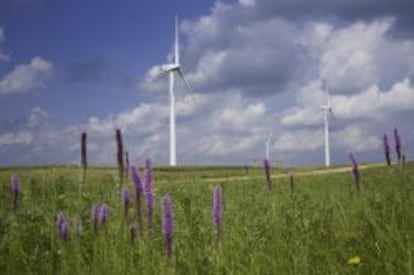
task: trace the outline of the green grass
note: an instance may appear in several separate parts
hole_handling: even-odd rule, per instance
[[[149,239],[147,232],[132,244],[129,237],[128,226],[133,220],[133,204],[130,210],[131,220],[125,223],[120,198],[120,190],[115,169],[90,169],[85,184],[81,184],[81,170],[75,166],[22,169],[10,168],[0,170],[0,269],[2,274],[414,274],[414,163],[409,163],[404,174],[396,167],[374,167],[361,170],[361,193],[357,194],[351,185],[352,179],[349,171],[319,175],[297,176],[295,192],[291,192],[287,177],[273,178],[273,189],[269,191],[264,186],[263,171],[258,168],[252,169],[246,175],[243,167],[186,167],[178,169],[157,168],[154,172],[154,187],[156,196],[155,225],[156,232],[153,240]],[[161,232],[160,198],[167,193],[171,194],[175,215],[174,257],[171,265],[167,265]],[[215,248],[212,218],[212,202],[213,188],[217,183],[223,186],[224,211],[223,234],[219,246]],[[106,228],[100,228],[98,236],[93,235],[90,215],[92,205],[106,203],[110,207],[109,220]],[[22,181],[22,194],[17,213],[13,214],[11,207],[10,175],[16,171]],[[56,213],[62,210],[70,220],[70,236],[68,242],[60,241],[56,227]],[[360,265],[349,265],[346,260],[357,255],[362,259]],[[128,182],[130,189],[133,194],[132,182]],[[282,173],[275,169],[272,174]],[[241,181],[237,177],[248,177]]]

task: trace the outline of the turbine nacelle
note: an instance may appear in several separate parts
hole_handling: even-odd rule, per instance
[[[330,113],[330,114],[334,119],[334,114],[332,110],[332,107],[329,105],[324,105],[319,107],[321,108],[319,109],[323,110],[326,115],[329,113]]]
[[[160,69],[161,73],[167,73],[171,71],[175,71],[179,69],[180,67],[180,65],[176,63],[171,63],[167,64],[164,64],[160,66]]]

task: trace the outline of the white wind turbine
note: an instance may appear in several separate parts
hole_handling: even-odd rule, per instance
[[[322,88],[326,93],[326,97],[327,101],[326,105],[322,105],[320,108],[323,110],[324,114],[324,126],[325,146],[325,166],[328,167],[330,166],[330,156],[329,135],[329,118],[328,120],[329,113],[332,117],[334,115],[333,114],[330,102],[329,93],[326,82],[324,79],[322,83]]]
[[[271,137],[271,133],[268,133],[266,137],[265,146],[266,144],[266,159],[269,160],[269,152]]]
[[[169,63],[156,67],[156,75],[164,74],[169,73],[169,88],[170,110],[170,166],[176,166],[176,138],[175,115],[175,97],[174,93],[175,71],[180,76],[184,83],[187,89],[191,92],[191,88],[189,84],[186,80],[181,70],[179,56],[179,48],[178,25],[178,19],[176,16],[175,21],[175,37],[172,62],[169,58]],[[151,72],[154,74],[154,71]]]

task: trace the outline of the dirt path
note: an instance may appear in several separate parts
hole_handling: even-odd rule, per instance
[[[308,176],[328,174],[335,173],[341,173],[349,171],[350,172],[351,171],[351,167],[340,167],[336,168],[331,168],[308,171],[296,172],[295,173],[296,176]],[[205,181],[212,182],[212,181],[217,182],[240,180],[241,181],[246,180],[250,180],[251,178],[252,177],[244,176],[235,176],[237,177],[233,177],[211,178],[206,178],[201,180]],[[373,167],[382,166],[384,165],[380,163],[374,163],[376,164],[371,164],[359,165],[359,169],[362,170]],[[271,178],[280,178],[287,177],[287,175],[284,171],[284,173],[275,175],[272,175]]]

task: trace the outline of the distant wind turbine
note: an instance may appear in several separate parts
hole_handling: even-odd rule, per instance
[[[174,73],[176,72],[183,81],[185,85],[189,92],[191,92],[191,88],[189,84],[186,80],[181,70],[179,58],[179,46],[178,23],[178,19],[176,16],[175,21],[175,38],[174,45],[172,63],[171,60],[167,60],[171,63],[164,64],[156,67],[156,71],[151,73],[157,75],[169,73],[169,87],[170,109],[170,166],[176,166],[176,138],[175,115],[175,102],[174,87],[175,77]]]
[[[323,80],[322,84],[322,88],[326,93],[327,102],[326,105],[322,105],[320,108],[323,110],[324,114],[324,126],[325,146],[325,166],[328,167],[330,166],[330,156],[329,135],[329,121],[328,117],[329,115],[333,116],[332,108],[331,107],[329,95],[329,91],[325,80]]]

